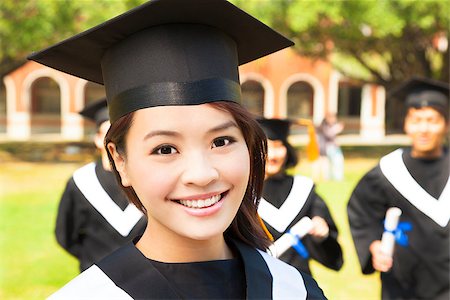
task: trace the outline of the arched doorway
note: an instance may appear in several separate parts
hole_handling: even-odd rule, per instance
[[[241,84],[242,98],[242,102],[243,106],[247,108],[250,112],[258,116],[263,116],[264,112],[264,102],[265,92],[263,86],[258,82],[253,80],[249,80]]]
[[[31,125],[31,134],[57,133],[61,133],[61,94],[60,89],[56,81],[48,77],[41,77],[34,81],[31,87],[31,101],[30,105]]]
[[[290,119],[307,119],[312,120],[314,111],[314,90],[312,86],[308,83],[304,81],[298,81],[290,85],[287,91],[286,106],[287,104],[287,117]],[[292,134],[302,134],[307,132],[307,128],[305,127],[294,126],[290,129]]]
[[[303,81],[299,81],[294,83],[288,88],[287,95],[287,117],[290,118],[297,119],[301,118],[312,119],[314,111],[314,92],[313,87],[308,83]]]
[[[84,104],[85,106],[90,104],[91,103],[95,102],[100,99],[106,97],[106,93],[103,85],[91,82],[87,82],[85,87],[84,100]],[[92,122],[88,120],[84,120],[83,122],[84,130],[84,135],[86,139],[92,138],[96,131],[95,124]]]
[[[0,81],[0,133],[5,133],[6,131],[6,88],[3,82],[4,81]]]

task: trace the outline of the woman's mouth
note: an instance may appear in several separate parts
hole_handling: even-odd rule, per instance
[[[182,200],[178,200],[177,202],[182,205],[189,208],[195,208],[200,209],[213,206],[214,205],[220,201],[223,197],[225,193],[221,193],[223,194],[218,194],[213,196],[209,198],[203,199]]]

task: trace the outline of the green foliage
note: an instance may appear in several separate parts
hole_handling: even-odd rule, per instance
[[[450,1],[440,0],[417,1],[413,0],[365,0],[348,0],[344,1],[330,0],[281,0],[273,1],[255,0],[243,1],[234,0],[234,3],[296,41],[296,50],[303,55],[330,59],[337,69],[349,76],[373,81],[388,87],[413,75],[420,75],[449,81],[449,51],[440,52],[433,46],[433,39],[438,32],[448,36],[450,9]]]
[[[26,57],[34,51],[42,49],[104,21],[127,10],[129,8],[144,2],[144,0],[63,0],[2,0],[0,3],[0,78],[4,75],[26,61]]]
[[[349,76],[373,81],[388,87],[412,75],[421,75],[449,81],[449,56],[448,49],[444,52],[437,51],[432,44],[433,38],[438,31],[448,36],[450,8],[450,1],[442,0],[417,1],[413,0],[368,0],[364,1],[358,0],[229,0],[296,41],[296,49],[303,55],[330,59],[337,69]],[[2,0],[0,4],[0,77],[22,64],[32,51],[42,49],[74,34],[82,31],[140,4],[146,0]]]

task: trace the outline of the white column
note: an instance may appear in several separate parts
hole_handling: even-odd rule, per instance
[[[6,89],[6,100],[7,104],[6,119],[7,119],[6,126],[6,132],[8,139],[13,140],[29,140],[31,132],[30,129],[30,116],[29,112],[17,112],[16,97],[16,87],[14,81],[11,77],[7,75],[3,79]]]
[[[325,110],[329,112],[336,113],[337,115],[338,109],[338,100],[339,82],[342,76],[338,71],[334,70],[331,74],[329,82],[329,99],[327,108]]]
[[[75,113],[65,113],[62,117],[62,135],[63,139],[68,140],[79,140],[83,139],[83,136],[82,117]]]
[[[385,133],[384,120],[384,107],[385,91],[383,87],[379,87],[372,85],[367,84],[363,86],[362,92],[361,115],[361,127],[360,134],[361,138],[367,141],[378,141],[384,138]],[[375,101],[376,109],[376,113],[375,116],[372,107],[373,100]],[[376,88],[375,99],[372,99],[372,89]]]

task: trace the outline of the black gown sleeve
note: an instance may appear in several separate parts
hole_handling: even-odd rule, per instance
[[[363,274],[369,274],[375,271],[372,265],[371,256],[369,249],[371,243],[376,240],[380,240],[383,232],[383,222],[386,212],[389,207],[389,197],[385,192],[382,181],[385,180],[382,174],[379,165],[366,174],[359,182],[355,188],[351,196],[347,206],[348,217],[350,228]]]
[[[338,237],[338,230],[327,206],[323,199],[313,189],[309,196],[312,202],[309,214],[310,218],[318,216],[325,220],[329,227],[329,235],[324,241],[318,241],[308,234],[304,239],[304,242],[312,258],[329,268],[335,270],[339,270],[343,264],[343,256],[341,247],[337,239]]]
[[[328,238],[322,241],[317,241],[309,235],[306,235],[302,240],[309,254],[310,258],[314,259],[325,266],[334,270],[339,270],[343,264],[343,259],[342,250],[337,239],[338,235],[338,231],[333,219],[326,204],[320,196],[316,193],[313,187],[308,197],[302,210],[288,229],[292,228],[298,221],[305,216],[312,218],[315,216],[320,216],[327,222],[330,231]],[[280,259],[292,265],[298,269],[310,274],[308,263],[308,261],[302,258],[292,247],[280,256]]]
[[[64,249],[77,258],[81,258],[82,238],[80,232],[84,221],[84,217],[80,210],[77,199],[77,194],[80,193],[74,182],[72,177],[67,183],[59,204],[56,221],[55,232],[56,240]]]

